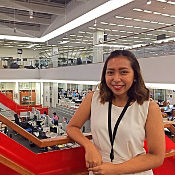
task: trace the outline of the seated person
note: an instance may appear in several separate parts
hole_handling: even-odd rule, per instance
[[[17,125],[21,126],[18,114],[14,114],[15,122]]]
[[[164,108],[161,108],[162,117],[165,118],[168,116],[167,113],[164,112]]]
[[[53,115],[52,120],[53,118],[53,123],[54,125],[58,125],[58,122],[59,118],[56,114],[56,112],[54,112]]]
[[[47,114],[47,112],[45,110],[44,112],[41,116],[41,118],[45,118]]]

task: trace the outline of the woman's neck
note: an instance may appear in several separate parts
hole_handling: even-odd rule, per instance
[[[117,106],[121,107],[125,106],[128,100],[128,96],[127,95],[125,96],[115,96],[115,97],[112,101],[113,104]]]

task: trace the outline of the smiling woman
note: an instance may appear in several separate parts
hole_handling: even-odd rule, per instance
[[[141,73],[139,64],[135,56],[130,51],[124,50],[116,50],[111,53],[104,64],[99,91],[92,92],[87,95],[69,123],[66,130],[70,137],[80,144],[84,146],[86,153],[85,155],[86,165],[91,174],[108,175],[132,174],[145,175],[154,175],[151,169],[159,166],[163,163],[165,146],[163,124],[160,110],[157,104],[150,100],[149,91],[145,86]],[[91,142],[83,136],[80,130],[84,123],[91,118],[91,131],[93,139],[93,143]],[[148,154],[143,147],[145,138],[147,140]],[[156,123],[156,128],[154,127],[154,123]]]

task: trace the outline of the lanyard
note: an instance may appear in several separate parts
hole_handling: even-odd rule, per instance
[[[110,155],[111,162],[113,161],[114,157],[114,152],[113,147],[114,141],[117,131],[119,124],[127,109],[131,101],[131,99],[129,98],[120,115],[117,121],[116,122],[113,132],[113,133],[112,135],[111,120],[111,112],[112,104],[111,100],[109,103],[108,110],[108,129],[111,146],[111,150]]]

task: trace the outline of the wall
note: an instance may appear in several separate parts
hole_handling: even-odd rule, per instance
[[[38,69],[0,69],[0,80],[6,80],[21,79],[25,79],[23,80],[30,79],[40,79],[40,70]]]
[[[100,79],[103,66],[104,63],[100,63],[96,64],[91,64],[85,65],[71,66],[55,68],[45,69],[15,69],[17,70],[9,69],[0,69],[0,80],[5,79],[32,79],[53,80],[72,80],[87,81],[91,80],[95,81],[99,81]],[[139,59],[139,61],[142,71],[145,82],[150,83],[170,83],[175,84],[175,78],[174,80],[175,70],[175,55],[170,55],[168,56],[157,57],[147,58],[143,58]]]
[[[143,58],[139,59],[139,62],[141,67],[145,82],[150,83],[170,83],[175,84],[175,78],[174,80],[175,70],[175,55],[169,55],[167,56],[155,57],[147,58]]]
[[[23,49],[23,53],[21,54],[17,54],[17,48],[0,48],[0,57],[13,57],[14,59],[19,58],[39,58],[39,51],[35,51],[32,49]]]

